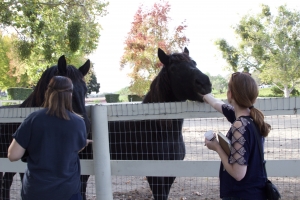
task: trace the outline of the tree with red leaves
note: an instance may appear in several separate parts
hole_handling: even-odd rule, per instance
[[[132,71],[128,75],[131,79],[131,84],[130,88],[131,93],[141,96],[146,94],[152,81],[156,76],[162,66],[157,56],[157,49],[159,48],[163,49],[167,53],[181,51],[189,43],[189,39],[184,34],[185,29],[186,31],[187,26],[184,21],[172,31],[169,27],[169,23],[171,19],[168,15],[171,8],[170,4],[166,1],[160,1],[155,3],[151,9],[144,9],[143,5],[140,6],[135,14],[131,29],[127,36],[125,43],[124,53],[120,61],[121,69],[128,65]]]

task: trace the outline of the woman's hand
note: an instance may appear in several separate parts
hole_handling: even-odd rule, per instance
[[[206,103],[210,103],[205,99],[208,98],[214,98],[214,97],[211,93],[207,93],[209,94],[202,95],[203,101]]]
[[[85,147],[84,147],[79,151],[78,152],[78,153],[82,151],[82,150],[90,144],[93,143],[93,140],[88,139],[87,138],[86,143]]]
[[[225,104],[224,102],[219,99],[216,99],[210,92],[209,94],[203,95],[203,100],[204,102],[209,104],[211,106],[217,111],[221,113],[222,113],[222,105]]]
[[[87,139],[86,143],[86,147],[87,146],[92,143],[93,143],[93,140]]]
[[[215,151],[219,150],[217,149],[221,147],[217,139],[216,140],[216,135],[214,132],[214,137],[215,137],[212,141],[208,140],[205,138],[205,147],[206,145],[208,149]]]

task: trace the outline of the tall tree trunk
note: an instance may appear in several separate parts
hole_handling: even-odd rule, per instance
[[[288,87],[289,86],[284,86],[284,97],[286,98],[290,97],[290,91]]]

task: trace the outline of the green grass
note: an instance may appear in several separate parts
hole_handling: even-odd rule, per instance
[[[119,102],[128,102],[128,95],[120,95],[119,98]]]
[[[221,93],[223,94],[218,93],[220,94],[216,93],[213,93],[214,97],[220,99],[224,100],[227,99],[227,93]]]
[[[274,95],[271,90],[271,88],[261,88],[263,89],[259,89],[259,97],[284,97],[282,96]],[[225,100],[223,99],[227,99],[227,92],[221,93],[221,94],[216,91],[212,91],[212,95],[213,94],[215,98],[221,99]]]
[[[261,88],[263,89],[259,89],[259,97],[280,97],[275,95],[274,95],[271,90],[271,88]]]

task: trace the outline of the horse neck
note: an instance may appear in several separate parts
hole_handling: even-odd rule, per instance
[[[44,99],[44,92],[39,94],[39,93],[35,91],[37,90],[33,91],[29,97],[23,101],[23,103],[19,106],[22,107],[38,107],[42,106]]]
[[[150,86],[150,90],[146,95],[143,101],[143,103],[155,103],[170,102],[174,102],[178,101],[173,93],[169,77],[165,67],[163,67],[160,72],[157,76],[152,82]]]
[[[172,102],[176,102],[176,98],[174,97],[173,93],[160,93],[156,91],[157,92],[148,92],[144,98],[143,102],[141,103],[155,103]]]
[[[20,107],[41,107],[44,101],[45,95],[47,88],[48,83],[49,83],[51,78],[56,74],[56,67],[51,67],[53,68],[48,68],[42,75],[35,88],[34,87],[34,91],[30,94],[28,98],[24,100]]]

